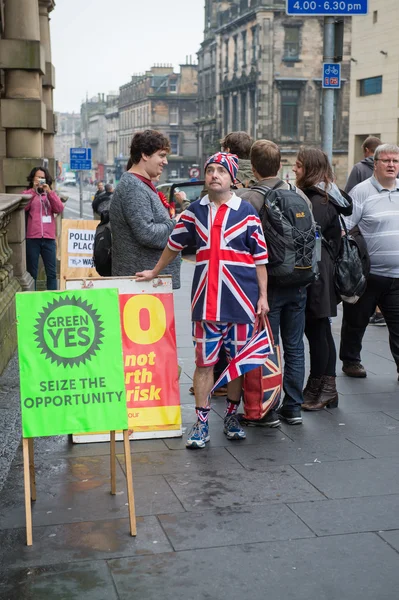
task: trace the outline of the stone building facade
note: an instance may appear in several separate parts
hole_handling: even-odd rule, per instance
[[[297,150],[301,144],[321,146],[322,93],[321,80],[323,45],[323,18],[287,16],[285,12],[286,0],[207,0],[205,8],[205,39],[198,54],[199,65],[198,150],[202,163],[211,150],[218,149],[219,139],[232,130],[245,130],[256,139],[265,138],[273,140],[282,147],[283,161],[282,175],[286,178],[293,178],[292,168]],[[343,87],[335,93],[334,146],[334,166],[339,183],[343,184],[346,176],[349,115],[350,37],[351,25],[350,18],[345,20],[344,57],[342,64]]]
[[[25,218],[24,207],[28,200],[19,193],[25,189],[27,176],[34,166],[47,166],[54,177],[56,170],[54,144],[55,122],[53,108],[54,68],[52,64],[49,19],[51,11],[55,8],[55,0],[0,0],[0,225],[0,374],[15,351],[17,342],[16,333],[15,294],[20,290],[33,290],[33,279],[26,271]]]
[[[398,4],[396,0],[369,0],[369,11],[367,15],[353,18],[352,34],[351,88],[350,97],[351,109],[349,131],[349,169],[363,157],[361,146],[367,135],[375,135],[387,143],[399,144],[399,79],[398,75],[399,53],[399,40],[397,36],[398,16]]]
[[[98,95],[86,100],[81,106],[81,130],[82,146],[86,145],[92,149],[92,161],[94,177],[97,180],[105,180],[105,167],[107,160],[107,142],[106,119],[105,115],[106,111],[106,102],[104,93]]]
[[[53,108],[53,89],[55,85],[55,72],[51,60],[51,48],[49,20],[51,11],[55,8],[55,0],[0,0],[1,25],[0,38],[0,67],[3,83],[0,100],[0,192],[17,193],[25,188],[27,175],[33,167],[45,163],[54,177],[56,169],[54,147],[55,122]]]
[[[69,164],[70,160],[70,148],[79,147],[81,144],[81,118],[79,113],[55,113],[57,124],[57,132],[54,139],[55,155],[57,162],[64,164]]]
[[[106,103],[105,120],[106,118],[106,145],[107,151],[105,169],[105,177],[106,181],[111,181],[115,182],[115,170],[119,153],[118,147],[119,129],[119,94],[115,93],[112,93],[107,96]]]
[[[197,143],[195,122],[197,113],[197,66],[192,64],[180,65],[180,73],[175,73],[171,65],[155,65],[143,75],[134,75],[130,82],[120,87],[119,104],[119,146],[120,160],[124,168],[129,157],[129,150],[132,137],[135,133],[144,129],[155,129],[161,132],[170,139],[171,147],[171,152],[168,158],[169,164],[164,170],[161,181],[166,181],[180,178],[185,179],[189,177],[188,172],[189,168],[197,162]]]

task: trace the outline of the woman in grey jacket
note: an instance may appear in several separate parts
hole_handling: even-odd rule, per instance
[[[136,272],[153,268],[158,261],[176,222],[173,216],[173,209],[163,195],[159,195],[152,182],[162,174],[163,168],[167,163],[167,155],[170,150],[169,140],[159,132],[152,130],[148,130],[134,134],[130,150],[132,165],[123,175],[115,190],[110,208],[110,219],[113,239],[112,244],[112,276],[134,276]],[[173,289],[180,288],[180,255],[162,273],[172,275]]]

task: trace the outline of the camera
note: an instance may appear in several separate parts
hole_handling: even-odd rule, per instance
[[[39,184],[41,185],[46,184],[46,179],[44,178],[39,178]]]

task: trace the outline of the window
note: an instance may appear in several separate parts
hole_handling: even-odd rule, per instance
[[[251,29],[252,35],[252,63],[255,63],[257,59],[257,29],[256,27],[252,27]]]
[[[254,139],[256,139],[256,90],[251,88],[250,93],[250,110],[251,130],[251,134]]]
[[[169,123],[172,125],[178,125],[179,118],[178,111],[178,106],[176,105],[170,105],[169,110]]]
[[[224,133],[227,134],[229,130],[229,96],[224,96],[223,101],[223,117]]]
[[[229,43],[229,41],[227,40],[225,40],[225,69],[227,72],[229,64],[228,56],[228,52],[229,48],[228,49]]]
[[[287,137],[294,138],[298,136],[298,116],[299,94],[299,90],[293,89],[283,89],[281,92],[281,137]]]
[[[171,151],[171,155],[178,155],[179,153],[179,138],[178,134],[171,134],[169,135]]]
[[[378,11],[376,10],[374,11],[373,12],[373,24],[376,24],[378,21]]]
[[[238,96],[233,96],[232,101],[232,130],[237,132],[238,128]]]
[[[243,66],[246,66],[247,56],[247,35],[246,31],[243,31],[242,34],[242,58]]]
[[[375,77],[359,80],[359,96],[365,96],[382,93],[382,76]]]
[[[233,37],[234,43],[234,71],[237,71],[238,67],[238,40],[237,35]]]
[[[241,130],[246,132],[247,128],[247,94],[248,93],[244,92],[241,95]]]
[[[299,27],[285,27],[284,52],[284,60],[288,61],[293,60],[298,60],[300,52],[300,31]]]
[[[175,79],[169,81],[169,92],[172,93],[176,93],[177,91],[177,80]]]

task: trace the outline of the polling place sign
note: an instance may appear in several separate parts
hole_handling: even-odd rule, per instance
[[[115,288],[92,290],[77,290],[73,292],[50,292],[18,293],[16,297],[18,342],[23,437],[33,437],[68,434],[77,431],[86,432],[124,430],[128,427],[118,292]]]
[[[93,261],[93,250],[95,231],[99,221],[87,220],[76,220],[62,219],[61,249],[60,286],[64,290],[66,279],[99,277],[95,269]]]

